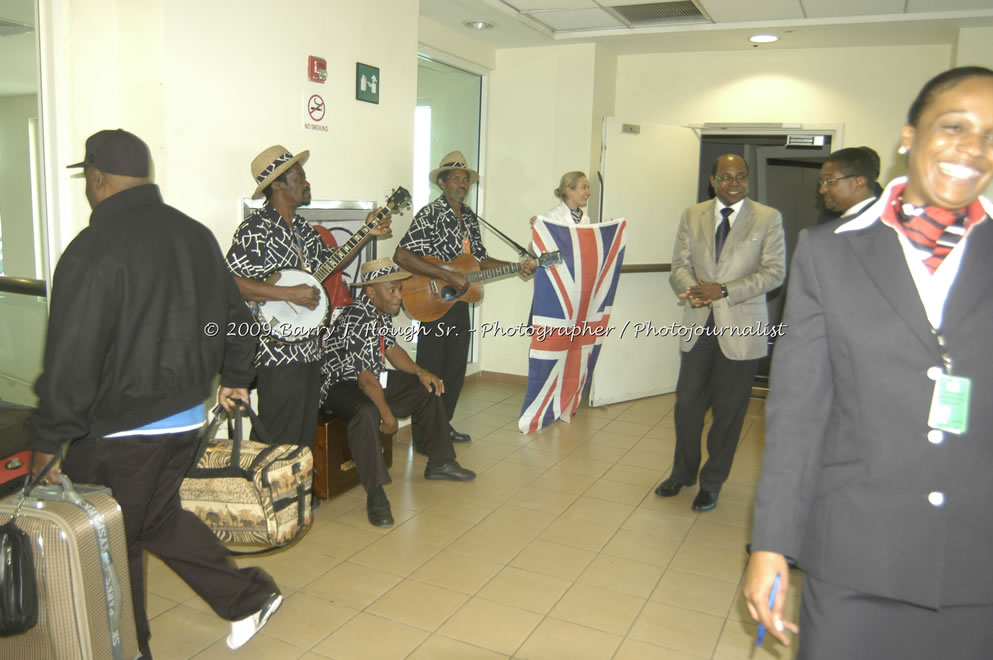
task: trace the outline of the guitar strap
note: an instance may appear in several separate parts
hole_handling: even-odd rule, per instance
[[[304,256],[302,240],[297,230],[298,221],[295,218],[291,228],[291,232],[293,236],[294,242],[299,258],[301,269],[310,274],[311,269],[307,263]]]

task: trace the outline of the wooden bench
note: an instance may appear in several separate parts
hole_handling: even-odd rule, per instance
[[[313,453],[314,465],[313,488],[314,495],[321,499],[333,498],[359,484],[359,477],[348,446],[346,434],[348,420],[322,411],[319,416]],[[381,447],[387,468],[392,466],[394,436],[380,433]]]

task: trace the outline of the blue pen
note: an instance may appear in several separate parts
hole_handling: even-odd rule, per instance
[[[777,573],[770,593],[769,602],[770,611],[774,605],[780,581],[781,575]],[[760,623],[758,626],[758,630],[756,642],[756,647],[761,646],[766,631],[764,626]]]

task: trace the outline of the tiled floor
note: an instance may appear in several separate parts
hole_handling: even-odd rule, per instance
[[[234,656],[224,645],[229,626],[157,559],[149,560],[148,601],[153,636],[152,649],[156,660],[227,658],[381,660],[396,658],[469,660],[478,658],[659,660],[792,658],[792,651],[767,638],[762,648],[754,648],[756,626],[749,620],[740,589],[762,448],[762,401],[753,399],[731,476],[714,511],[698,515],[689,510],[695,487],[672,499],[660,499],[651,492],[671,465],[673,445],[672,395],[580,411],[570,424],[559,422],[539,434],[521,435],[516,428],[524,386],[475,380],[464,388],[454,425],[475,438],[471,445],[457,447],[459,462],[480,474],[472,484],[424,481],[424,460],[403,443],[394,447],[393,483],[387,487],[397,525],[385,530],[368,525],[360,486],[320,506],[313,529],[291,549],[241,563],[261,565],[276,578],[286,600],[264,629]],[[793,593],[787,610],[794,621],[799,599]]]

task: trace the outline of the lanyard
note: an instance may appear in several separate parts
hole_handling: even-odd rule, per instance
[[[939,352],[944,368],[946,375],[952,375],[953,362],[950,355],[946,352],[946,342],[940,330],[932,327],[932,333],[936,340],[939,348]]]

